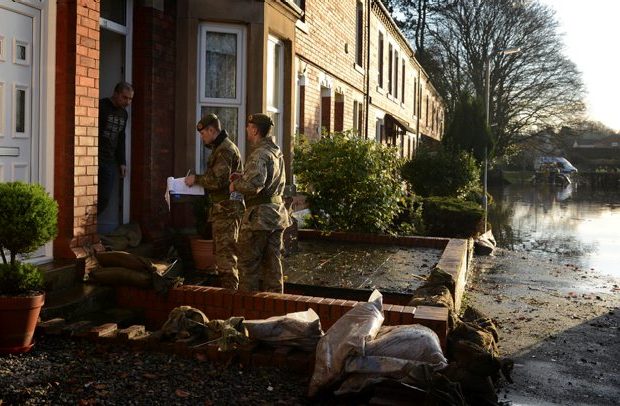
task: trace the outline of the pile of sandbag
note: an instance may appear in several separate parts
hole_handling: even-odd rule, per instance
[[[127,224],[122,224],[112,231],[106,234],[100,235],[101,244],[108,250],[115,251],[120,251],[125,250],[130,247],[134,248],[141,244],[142,234],[139,224],[135,223],[129,223]]]
[[[182,279],[170,275],[170,271],[176,266],[176,261],[170,262],[165,261],[161,262],[153,261],[147,258],[122,251],[107,251],[96,253],[97,267],[90,272],[88,279],[103,285],[118,286],[131,286],[143,288],[153,288],[157,291],[165,291],[171,288],[182,284]]]
[[[194,343],[197,347],[208,343],[217,345],[221,351],[226,351],[249,342],[248,334],[243,325],[243,317],[232,317],[226,320],[209,320],[203,312],[190,306],[180,306],[175,308],[170,312],[167,320],[161,328],[162,335],[162,339],[172,341],[181,341]]]
[[[314,397],[323,391],[335,389],[337,395],[361,391],[370,385],[387,380],[413,385],[424,390],[430,387],[433,373],[446,367],[447,361],[442,352],[438,336],[432,330],[420,325],[406,325],[391,327],[381,327],[384,320],[381,293],[375,290],[371,295],[367,303],[359,303],[336,322],[319,341],[316,350],[315,369],[309,385],[309,396]]]
[[[203,312],[190,306],[181,306],[175,308],[170,312],[167,320],[161,328],[162,338],[166,340],[190,342],[198,346],[206,344],[217,344],[220,349],[225,351],[252,341],[265,344],[274,347],[292,347],[304,350],[311,351],[316,347],[317,342],[323,334],[318,316],[312,309],[302,312],[291,313],[266,319],[246,320],[242,317],[232,317],[226,320],[209,320]]]

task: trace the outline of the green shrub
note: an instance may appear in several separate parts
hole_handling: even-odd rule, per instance
[[[392,229],[396,235],[424,235],[425,229],[422,216],[423,210],[423,200],[416,195],[410,194],[401,200],[399,204],[399,211],[393,223]]]
[[[43,277],[37,276],[38,268],[28,264],[22,264],[17,259],[17,255],[25,255],[34,251],[57,235],[57,225],[58,207],[56,202],[50,197],[42,186],[35,184],[27,184],[20,182],[11,182],[9,183],[0,183],[0,252],[4,265],[1,269],[0,282],[6,282],[7,286],[0,284],[0,292],[7,292],[13,290],[21,291],[22,287],[26,290],[39,290]],[[9,251],[9,259],[7,259],[4,249]]]
[[[315,142],[302,142],[296,145],[293,169],[300,190],[306,194],[312,216],[310,223],[320,229],[365,232],[387,232],[399,210],[399,202],[404,195],[400,173],[401,160],[395,149],[384,146],[372,141],[353,136],[349,133],[334,133],[323,137]]]
[[[484,229],[484,211],[482,207],[476,203],[447,197],[430,197],[424,199],[423,219],[427,231],[427,235],[442,237],[458,237],[465,238],[477,235]]]
[[[0,294],[15,295],[26,292],[33,291],[40,291],[44,283],[42,271],[35,265],[18,261],[14,264],[8,264],[0,263]]]
[[[425,197],[436,196],[455,197],[461,199],[465,199],[480,193],[480,170],[474,158],[466,152],[462,151],[456,152],[441,149],[435,152],[427,151],[420,151],[415,157],[404,164],[402,170],[402,176],[410,185],[415,194]]]

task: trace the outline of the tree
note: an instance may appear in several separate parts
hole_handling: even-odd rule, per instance
[[[484,159],[485,147],[490,151],[492,150],[492,141],[490,131],[485,122],[485,113],[483,101],[478,98],[474,98],[468,92],[463,92],[460,96],[457,102],[445,135],[442,141],[447,148],[455,151],[462,150],[472,153],[479,163]]]
[[[536,1],[522,0],[454,0],[440,7],[419,8],[420,3],[432,4],[431,0],[390,0],[395,20],[409,37],[422,42],[423,56],[420,61],[437,89],[447,103],[448,122],[455,113],[458,99],[463,91],[471,92],[484,101],[485,94],[485,62],[490,59],[490,118],[495,148],[495,155],[500,156],[512,153],[520,144],[535,136],[542,129],[550,127],[555,128],[580,118],[584,110],[583,98],[584,88],[581,76],[574,64],[564,56],[562,39],[558,31],[558,24],[552,10]],[[521,53],[503,56],[495,51],[519,46]],[[424,35],[418,38],[417,31],[412,31],[411,23],[422,25]],[[409,22],[400,17],[408,13],[412,16]],[[418,13],[419,9],[423,11],[423,20]]]

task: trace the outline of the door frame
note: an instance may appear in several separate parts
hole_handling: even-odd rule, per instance
[[[110,20],[100,17],[100,29],[104,29],[125,36],[125,70],[123,80],[132,84],[132,66],[133,22],[133,6],[134,0],[126,0],[126,25],[122,25]],[[131,173],[132,169],[131,160],[131,152],[132,136],[131,132],[132,126],[132,122],[131,105],[128,108],[128,119],[125,132],[126,136],[125,150],[126,159],[126,163],[128,170],[125,183],[123,181],[123,208],[121,224],[129,223],[130,219],[131,183]],[[101,89],[99,89],[101,98]]]

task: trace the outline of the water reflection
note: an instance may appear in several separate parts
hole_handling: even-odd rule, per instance
[[[620,276],[620,192],[616,190],[595,190],[570,184],[565,188],[549,185],[526,185],[512,185],[499,189],[490,190],[496,202],[489,208],[489,219],[493,226],[493,231],[499,246],[516,251],[537,252],[565,258],[587,269],[591,268],[602,273]]]

